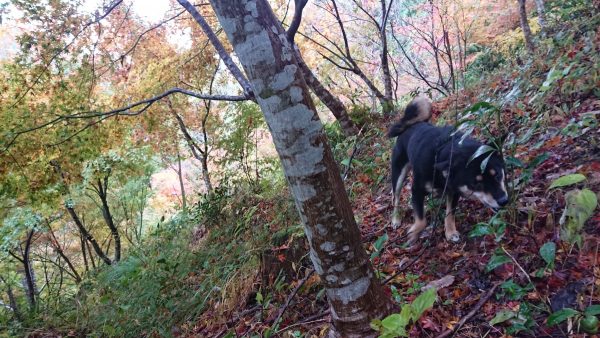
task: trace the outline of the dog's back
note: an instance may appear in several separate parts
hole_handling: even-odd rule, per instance
[[[423,96],[419,96],[411,101],[406,108],[403,117],[388,130],[387,136],[390,138],[395,137],[400,135],[410,127],[415,124],[422,122],[428,122],[432,115],[432,110],[431,101],[427,98]]]
[[[504,163],[500,152],[494,151],[483,156],[474,156],[484,144],[468,137],[462,140],[462,134],[457,132],[451,126],[435,127],[428,122],[431,117],[431,103],[427,98],[420,97],[415,99],[408,105],[402,118],[389,129],[388,137],[398,137],[392,154],[392,188],[394,199],[394,209],[392,223],[394,228],[400,225],[399,208],[400,194],[404,180],[411,169],[413,173],[412,194],[411,198],[415,221],[409,230],[411,241],[415,240],[419,232],[425,228],[424,201],[426,194],[433,193],[445,196],[447,212],[445,220],[445,233],[448,240],[455,242],[460,238],[454,222],[454,210],[460,196],[478,199],[487,206],[493,209],[498,209],[509,201],[504,182]]]

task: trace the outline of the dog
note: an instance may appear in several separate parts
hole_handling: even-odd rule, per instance
[[[446,199],[445,236],[448,241],[456,243],[460,241],[460,235],[456,228],[455,210],[460,197],[479,200],[486,206],[496,211],[507,204],[509,199],[505,184],[505,166],[502,154],[469,137],[465,137],[451,126],[437,127],[429,123],[432,113],[432,102],[426,97],[418,96],[408,104],[401,119],[389,128],[388,137],[397,137],[391,159],[393,206],[392,226],[395,230],[400,224],[400,196],[403,184],[409,171],[413,171],[412,200],[414,223],[409,230],[409,243],[414,243],[427,224],[424,212],[424,201],[427,194],[440,195]]]

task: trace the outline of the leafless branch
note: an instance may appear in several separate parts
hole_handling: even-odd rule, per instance
[[[153,97],[130,104],[124,107],[104,112],[86,112],[70,115],[63,115],[43,124],[19,131],[14,133],[13,137],[8,141],[3,151],[7,151],[21,135],[45,128],[55,124],[61,121],[77,119],[101,118],[99,120],[92,122],[84,127],[84,129],[78,131],[77,134],[109,117],[118,116],[134,116],[142,114],[156,102],[172,94],[178,93],[205,100],[228,101],[233,101],[233,102],[249,100],[250,96],[213,95],[209,95],[198,93],[181,88],[175,87]],[[142,106],[135,112],[130,110]],[[64,142],[64,140],[54,144],[57,145]],[[69,136],[71,139],[74,135]]]
[[[177,0],[180,5],[186,9],[200,26],[217,51],[219,55],[234,77],[242,87],[246,96],[254,96],[252,88],[248,80],[239,68],[233,61],[230,55],[226,51],[224,47],[204,18],[190,2],[186,0]]]
[[[294,37],[300,25],[302,17],[302,13],[305,6],[307,4],[308,0],[295,0],[295,10],[293,19],[287,31],[287,37],[289,41],[294,41]]]

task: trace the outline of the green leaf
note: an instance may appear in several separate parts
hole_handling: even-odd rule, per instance
[[[529,163],[527,167],[530,169],[536,168],[538,166],[550,157],[550,155],[546,152],[537,156],[532,160]]]
[[[411,305],[405,304],[402,308],[401,313],[392,314],[388,316],[380,322],[372,322],[370,326],[380,326],[381,337],[390,337],[407,336],[405,327],[406,328],[410,320],[410,315]]]
[[[373,245],[374,249],[374,250],[371,254],[371,260],[375,258],[376,257],[378,257],[385,243],[388,239],[389,237],[386,232],[385,234],[381,236],[377,239]]]
[[[256,298],[257,303],[262,304],[263,300],[263,298],[262,293],[258,292],[257,291]]]
[[[469,233],[468,235],[470,238],[488,235],[494,234],[494,230],[493,229],[489,224],[485,223],[479,223],[474,226],[474,227]]]
[[[507,165],[519,168],[523,168],[524,167],[524,163],[520,160],[514,157],[510,156],[509,156],[505,158],[505,161]]]
[[[496,150],[492,147],[488,145],[481,145],[469,159],[466,165],[468,166],[470,162],[471,162],[476,158],[483,155],[489,153],[487,152],[492,152]]]
[[[587,316],[594,316],[600,314],[600,305],[591,305],[587,307],[584,313]]]
[[[541,256],[548,265],[553,265],[555,260],[556,248],[556,244],[553,242],[547,242],[540,248],[539,252]]]
[[[520,300],[524,296],[530,291],[534,289],[533,285],[529,283],[524,287],[521,286],[513,281],[513,279],[510,279],[500,285],[500,287],[503,291],[503,295],[507,296],[509,300]]]
[[[595,193],[588,189],[583,189],[573,198],[573,202],[579,207],[585,211],[587,218],[591,217],[598,204],[597,197]]]
[[[511,261],[511,260],[508,256],[500,254],[501,255],[494,254],[491,258],[486,267],[486,272],[489,272],[502,265],[506,263],[512,262]]]
[[[493,152],[489,152],[491,153],[482,161],[480,165],[480,169],[482,174],[484,173],[488,163],[490,159],[493,154]]]
[[[569,308],[565,308],[563,309],[553,313],[547,318],[547,322],[548,326],[553,326],[558,324],[564,321],[569,318],[573,317],[578,314],[579,314],[579,312],[573,309]]]
[[[388,331],[398,331],[402,326],[403,328],[403,324],[406,325],[403,320],[400,314],[392,314],[385,318],[381,321],[381,324],[384,329]]]
[[[434,288],[430,288],[417,297],[411,304],[412,310],[412,317],[413,321],[417,321],[421,317],[424,312],[432,307],[437,297],[437,290]]]
[[[515,317],[516,317],[516,313],[514,311],[508,310],[501,310],[501,311],[497,313],[493,319],[488,323],[491,325],[495,325],[506,321]]]
[[[463,116],[464,115],[471,113],[484,112],[491,110],[497,110],[497,107],[492,104],[488,102],[482,101],[476,103],[463,112]]]
[[[584,175],[580,174],[576,173],[578,174],[572,174],[563,176],[553,181],[548,189],[552,189],[554,188],[572,185],[581,182],[585,180],[586,178]]]

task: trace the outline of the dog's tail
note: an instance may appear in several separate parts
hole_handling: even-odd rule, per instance
[[[404,114],[400,121],[391,126],[386,135],[390,138],[398,136],[408,129],[411,126],[419,122],[426,122],[431,118],[432,114],[432,106],[431,102],[427,97],[423,96],[418,96],[411,101],[407,106],[405,110]]]

